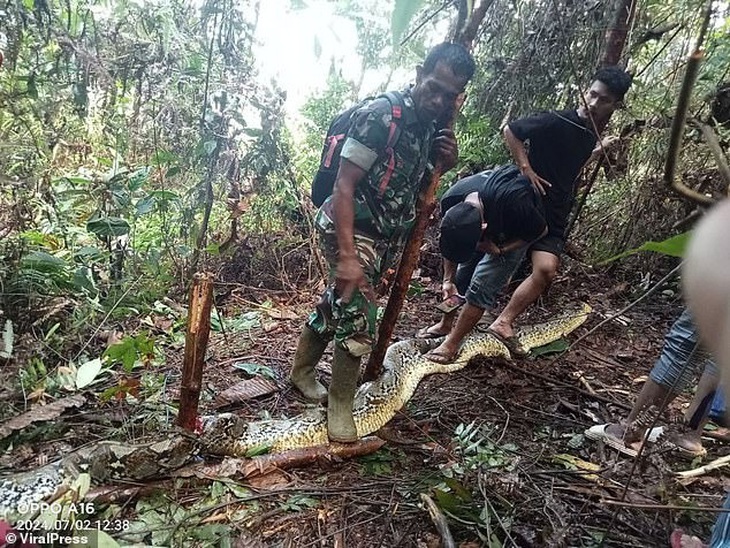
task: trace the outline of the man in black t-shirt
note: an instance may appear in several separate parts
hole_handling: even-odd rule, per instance
[[[560,263],[560,257],[565,245],[565,230],[568,216],[574,201],[577,178],[585,164],[615,142],[616,137],[606,137],[599,143],[598,138],[606,127],[614,111],[622,105],[623,98],[631,83],[631,76],[618,67],[610,66],[598,70],[578,109],[543,113],[509,123],[503,130],[504,139],[519,170],[542,195],[548,229],[547,235],[531,245],[529,251],[532,264],[532,273],[516,290],[507,306],[488,329],[506,344],[513,354],[524,354],[514,336],[513,323],[516,317],[538,298],[554,279]],[[453,361],[463,339],[483,316],[484,308],[470,303],[467,294],[467,304],[443,343],[429,354],[429,358],[442,363]]]
[[[524,246],[548,234],[540,194],[515,166],[509,165],[463,178],[446,191],[440,201],[442,220],[440,228],[440,248],[443,259],[442,309],[444,313],[438,324],[418,330],[417,338],[433,338],[442,336],[449,332],[456,316],[456,310],[466,299],[483,309],[493,305],[493,300],[508,280],[524,254]]]

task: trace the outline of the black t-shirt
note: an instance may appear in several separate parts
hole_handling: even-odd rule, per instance
[[[546,112],[511,122],[508,127],[516,137],[522,141],[529,141],[528,160],[537,174],[552,184],[546,191],[544,201],[549,234],[563,238],[567,221],[574,199],[576,180],[583,166],[589,158],[597,142],[597,138],[588,121],[579,118],[576,110]]]
[[[515,166],[509,165],[497,169],[484,171],[459,180],[443,194],[440,203],[442,215],[453,206],[464,201],[467,195],[478,191],[484,213],[484,219],[487,224],[486,234],[493,241],[499,244],[518,239],[530,242],[537,238],[544,229],[543,213],[537,192],[526,177],[521,176]]]

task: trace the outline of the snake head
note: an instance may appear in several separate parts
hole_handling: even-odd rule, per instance
[[[247,422],[240,417],[231,413],[224,413],[222,414],[202,417],[200,418],[202,430],[200,438],[203,446],[206,451],[213,454],[220,454],[220,449],[232,440],[243,437],[248,428]]]

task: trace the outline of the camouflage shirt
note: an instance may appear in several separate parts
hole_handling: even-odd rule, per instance
[[[394,146],[395,165],[386,187],[380,187],[388,168],[388,161],[383,152],[386,146],[392,118],[392,108],[389,100],[384,97],[376,98],[353,114],[355,118],[347,136],[341,155],[365,170],[368,174],[358,183],[354,197],[354,226],[356,230],[369,236],[402,242],[415,222],[415,208],[422,177],[428,165],[430,151],[435,131],[434,123],[423,124],[418,118],[410,91],[403,91],[402,119],[398,122],[401,134]],[[323,205],[317,217],[317,225],[326,232],[334,231],[332,199],[331,195]]]

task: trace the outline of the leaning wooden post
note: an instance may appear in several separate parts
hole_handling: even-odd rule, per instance
[[[210,331],[210,316],[213,298],[213,273],[195,273],[189,297],[189,305],[180,397],[180,403],[177,421],[178,425],[190,431],[194,431],[198,410],[198,405],[202,382],[203,368]]]
[[[379,376],[386,351],[391,339],[395,324],[400,313],[410,282],[413,271],[418,263],[423,236],[429,219],[435,207],[435,192],[439,184],[443,169],[441,163],[437,162],[430,178],[429,184],[419,193],[416,209],[417,213],[413,228],[404,249],[385,311],[378,330],[377,342],[371,354],[364,373],[364,381],[373,380]],[[451,118],[445,127],[452,128],[456,114],[463,103],[466,95],[462,94],[457,100],[451,113]]]

